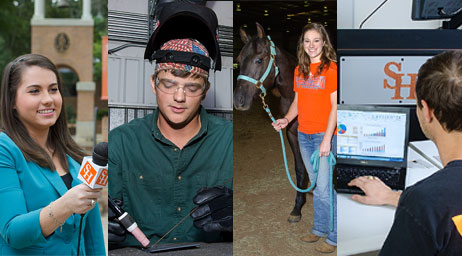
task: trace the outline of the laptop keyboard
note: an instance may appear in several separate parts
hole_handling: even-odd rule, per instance
[[[374,176],[379,178],[387,185],[393,189],[404,189],[404,184],[402,176],[402,171],[399,169],[382,168],[376,167],[372,168],[368,167],[344,167],[338,167],[338,175],[337,180],[338,192],[349,193],[357,193],[364,194],[359,188],[355,187],[351,187],[347,185],[352,179],[362,176]]]

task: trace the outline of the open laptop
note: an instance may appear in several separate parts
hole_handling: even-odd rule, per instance
[[[337,118],[337,170],[338,174],[337,183],[337,191],[345,193],[363,193],[358,187],[348,187],[348,182],[356,177],[363,176],[374,176],[379,177],[382,181],[393,189],[404,190],[407,164],[407,155],[409,124],[409,108],[393,107],[386,107],[359,105],[338,105]]]

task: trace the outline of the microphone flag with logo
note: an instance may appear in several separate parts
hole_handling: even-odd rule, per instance
[[[78,178],[80,180],[93,189],[106,187],[108,183],[108,143],[102,142],[96,145],[93,152],[93,156],[87,156],[83,159],[79,173]]]

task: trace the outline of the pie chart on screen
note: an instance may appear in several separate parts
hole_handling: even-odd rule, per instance
[[[343,124],[339,124],[337,128],[338,133],[340,134],[344,134],[347,130],[346,126]]]

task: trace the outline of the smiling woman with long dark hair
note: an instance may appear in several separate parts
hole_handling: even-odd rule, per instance
[[[7,255],[22,254],[68,255],[77,254],[80,221],[83,215],[82,230],[79,255],[106,255],[99,211],[95,205],[101,189],[91,189],[77,179],[78,172],[83,156],[83,152],[71,137],[67,127],[61,93],[61,82],[55,65],[46,57],[35,54],[28,54],[16,58],[4,68],[1,93],[0,172],[0,201],[3,205],[0,209],[0,252]]]

